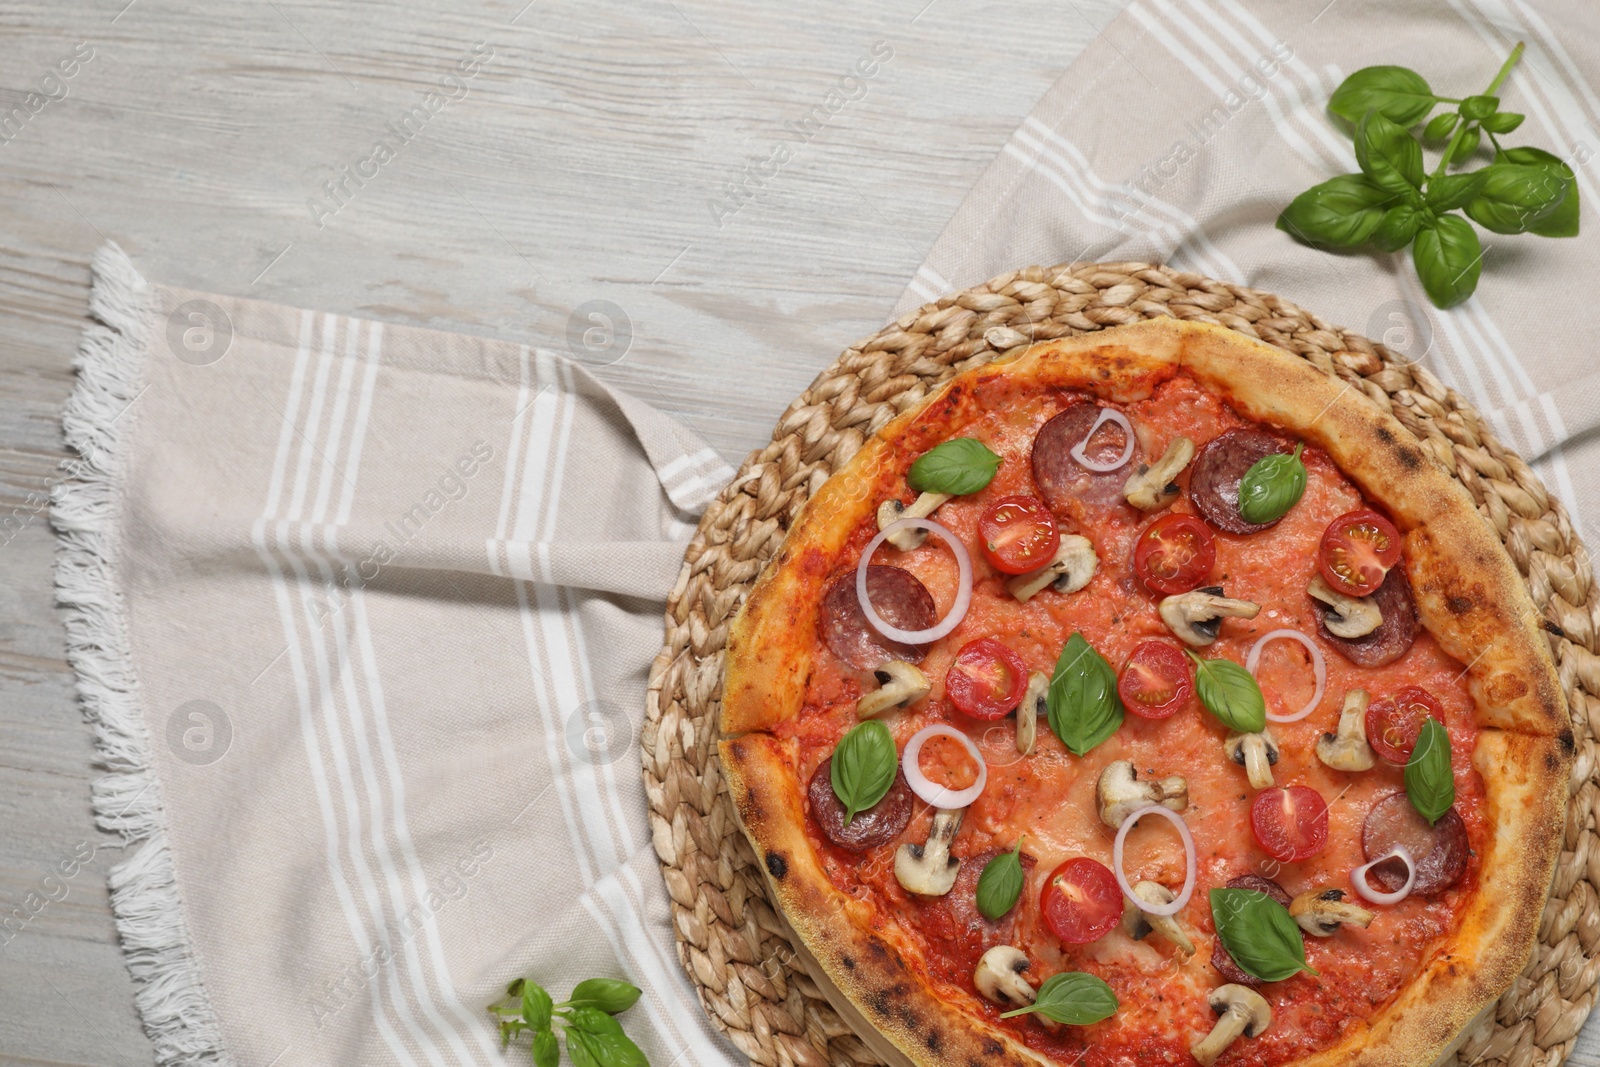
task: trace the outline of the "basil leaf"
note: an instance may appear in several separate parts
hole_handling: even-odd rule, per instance
[[[1453,805],[1455,798],[1450,739],[1444,727],[1430,715],[1425,721],[1404,771],[1404,778],[1407,794],[1415,809],[1433,826]]]
[[[1485,173],[1481,170],[1454,175],[1439,175],[1430,179],[1425,198],[1426,206],[1433,211],[1439,213],[1457,209],[1477,196],[1483,185]]]
[[[1350,249],[1364,244],[1381,222],[1385,207],[1396,200],[1396,195],[1379,186],[1362,173],[1339,176],[1315,186],[1296,197],[1280,214],[1275,226],[1303,243],[1325,249]]]
[[[611,1065],[601,1063],[599,1047],[593,1036],[574,1028],[568,1028],[564,1031],[566,1039],[566,1049],[574,1067],[611,1067]]]
[[[915,491],[962,495],[978,492],[990,483],[1002,459],[975,438],[956,438],[942,443],[921,456],[912,464],[908,477],[909,484]]]
[[[1573,237],[1579,234],[1579,192],[1571,166],[1548,151],[1531,147],[1518,147],[1503,151],[1498,161],[1537,166],[1553,172],[1568,185],[1569,191],[1558,207],[1529,228],[1528,232],[1547,237]]]
[[[1556,170],[1540,166],[1505,162],[1492,164],[1482,169],[1483,183],[1477,196],[1465,206],[1466,214],[1479,224],[1495,233],[1512,234],[1523,233],[1558,209],[1573,184]]]
[[[1481,122],[1482,128],[1493,134],[1505,134],[1513,131],[1523,123],[1525,115],[1519,113],[1503,112],[1498,112],[1485,118]]]
[[[1306,486],[1307,471],[1300,457],[1304,444],[1297,444],[1292,455],[1273,454],[1256,461],[1246,472],[1241,481],[1238,496],[1238,505],[1241,516],[1250,523],[1269,523],[1281,518],[1302,496]],[[1392,210],[1411,210],[1403,207]]]
[[[1034,1004],[1000,1015],[1003,1019],[1034,1012],[1060,1024],[1081,1026],[1095,1023],[1110,1017],[1120,1007],[1117,997],[1108,984],[1098,977],[1080,972],[1062,972],[1047,978],[1040,987]]]
[[[1266,725],[1264,697],[1254,677],[1242,666],[1228,659],[1203,659],[1191,651],[1185,650],[1196,665],[1196,691],[1202,703],[1213,716],[1232,730],[1245,733],[1260,733]]]
[[[1413,261],[1420,280],[1431,301],[1440,309],[1451,307],[1469,298],[1475,289],[1481,272],[1482,249],[1477,236],[1470,223],[1453,213],[1439,216],[1433,226],[1420,229],[1413,243]]]
[[[1475,128],[1465,132],[1453,151],[1447,148],[1443,161],[1447,165],[1461,162],[1471,156],[1477,149],[1482,139],[1479,130]]]
[[[1372,243],[1385,252],[1396,252],[1410,243],[1423,223],[1422,210],[1409,204],[1399,204],[1386,211],[1380,224],[1371,237]]]
[[[1248,974],[1263,981],[1281,981],[1303,970],[1316,976],[1316,971],[1307,965],[1303,938],[1300,929],[1285,907],[1263,892],[1246,889],[1217,888],[1209,891],[1211,911],[1218,938],[1235,963]]]
[[[1373,110],[1363,118],[1357,128],[1355,138],[1355,151],[1360,168],[1375,184],[1392,193],[1400,194],[1422,187],[1424,173],[1421,146],[1408,130]]]
[[[576,1067],[649,1067],[647,1057],[619,1028],[614,1031],[598,1031],[576,1025],[566,1029],[567,1051]],[[609,1019],[604,1013],[595,1013]]]
[[[1498,96],[1488,95],[1476,95],[1465,98],[1460,105],[1459,111],[1462,117],[1468,121],[1481,122],[1496,112],[1500,102]]]
[[[535,982],[525,981],[521,990],[521,1003],[522,1017],[528,1025],[537,1030],[548,1030],[551,1026],[553,1003],[549,994]]]
[[[1453,131],[1459,118],[1457,112],[1444,112],[1431,119],[1424,130],[1424,137],[1431,141],[1444,141]]]
[[[893,737],[885,724],[878,720],[870,720],[853,727],[841,740],[833,754],[830,770],[831,783],[836,796],[846,809],[845,826],[849,824],[858,812],[869,809],[882,800],[894,783],[898,762],[898,755]]]
[[[1080,757],[1114,734],[1123,722],[1124,710],[1116,690],[1117,681],[1115,672],[1105,658],[1091,647],[1079,632],[1075,632],[1066,643],[1058,659],[1047,694],[1048,721],[1051,729],[1069,750]]]
[[[1020,859],[1021,839],[1014,851],[997,856],[988,862],[981,873],[976,888],[976,901],[979,912],[991,921],[998,920],[1013,908],[1020,897],[1024,884],[1024,874]]]
[[[559,1061],[559,1050],[555,1033],[550,1029],[544,1029],[535,1033],[532,1045],[532,1056],[535,1067],[556,1067]]]
[[[625,981],[612,979],[590,979],[579,983],[573,990],[566,1004],[571,1006],[595,1008],[610,1014],[615,1014],[628,1010],[639,998],[642,990]]]
[[[1410,69],[1397,66],[1373,66],[1356,71],[1344,80],[1331,96],[1328,105],[1329,110],[1357,124],[1370,111],[1377,111],[1387,119],[1406,127],[1414,126],[1438,103],[1425,79]]]

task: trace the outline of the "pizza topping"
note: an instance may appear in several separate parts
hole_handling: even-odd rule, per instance
[[[944,503],[951,498],[950,494],[922,492],[909,507],[897,499],[886,499],[878,509],[876,519],[881,532],[903,518],[928,518]],[[901,527],[887,537],[889,543],[902,551],[910,551],[921,546],[925,541],[928,532],[919,528]]]
[[[906,707],[927,695],[931,688],[931,684],[925,674],[913,664],[896,660],[888,660],[873,673],[880,687],[861,698],[857,704],[858,718],[865,720],[897,707]]]
[[[874,630],[861,609],[852,574],[838,576],[829,586],[822,599],[820,615],[823,640],[836,657],[857,670],[874,670],[890,660],[921,662],[927,651],[918,645],[889,641]],[[916,576],[901,568],[875,565],[867,569],[867,585],[874,604],[881,609],[883,617],[909,630],[925,629],[937,620],[935,601]]]
[[[1020,949],[1009,945],[998,945],[985,952],[974,974],[974,984],[980,994],[993,1003],[1005,1008],[1025,1007],[1034,1003],[1036,996],[1034,989],[1021,975],[1031,966],[1028,958]]]
[[[1191,1055],[1205,1067],[1211,1067],[1227,1048],[1239,1037],[1255,1038],[1268,1029],[1272,1021],[1272,1013],[1268,1002],[1253,990],[1243,985],[1230,983],[1217,988],[1208,995],[1207,1003],[1218,1016],[1218,1020],[1209,1035],[1191,1047]]]
[[[1213,939],[1211,964],[1228,982],[1256,987],[1263,984],[1262,980],[1242,970],[1228,953],[1220,937]],[[1276,882],[1256,874],[1244,874],[1229,880],[1225,887],[1231,889],[1247,889],[1266,894],[1286,909],[1292,902],[1290,895]]]
[[[937,808],[965,808],[978,799],[987,783],[987,768],[979,750],[966,734],[947,724],[937,723],[925,727],[914,734],[904,749],[901,762],[904,775],[913,792],[922,800]],[[964,747],[977,769],[974,783],[963,789],[957,790],[931,781],[921,768],[919,760],[923,745],[932,737],[947,737],[957,741]]]
[[[1258,794],[1251,808],[1251,825],[1256,842],[1270,855],[1281,862],[1300,862],[1318,854],[1326,844],[1329,828],[1328,805],[1316,790],[1304,785],[1270,788]]]
[[[1265,698],[1253,675],[1242,666],[1225,658],[1202,659],[1189,650],[1184,652],[1196,667],[1196,690],[1203,705],[1217,720],[1232,730],[1244,733],[1262,733],[1266,728]]]
[[[1270,524],[1282,518],[1300,499],[1306,487],[1307,471],[1300,457],[1304,445],[1297,443],[1292,454],[1275,453],[1259,460],[1250,467],[1241,480],[1238,495],[1239,514],[1245,521],[1257,524]]]
[[[1097,940],[1117,926],[1121,919],[1123,900],[1118,878],[1102,864],[1092,859],[1080,856],[1068,859],[1058,866],[1048,878],[1042,891],[1040,909],[1047,925],[1063,943],[1086,944]]]
[[[1159,460],[1153,465],[1141,465],[1125,484],[1123,494],[1129,504],[1143,511],[1156,511],[1171,505],[1179,496],[1180,488],[1175,479],[1195,456],[1195,446],[1189,438],[1180,436],[1172,440]]]
[[[883,845],[899,836],[909,823],[915,806],[913,795],[903,775],[897,773],[889,790],[874,806],[857,812],[847,823],[845,806],[837,797],[832,784],[831,757],[822,761],[808,783],[807,794],[811,814],[826,837],[837,846],[854,851],[863,851]]]
[[[1124,710],[1117,695],[1117,676],[1107,660],[1089,644],[1080,632],[1074,632],[1061,649],[1047,693],[1048,722],[1052,730],[1070,752],[1081,757],[1114,734],[1124,721]]]
[[[1309,890],[1294,898],[1289,908],[1290,914],[1304,932],[1320,937],[1330,937],[1345,923],[1365,928],[1369,926],[1375,916],[1372,912],[1357,905],[1345,902],[1346,893],[1342,889],[1330,887]]]
[[[1185,956],[1192,956],[1196,951],[1193,942],[1173,916],[1144,911],[1144,906],[1160,907],[1172,903],[1176,896],[1168,887],[1155,882],[1146,880],[1135,883],[1126,901],[1122,923],[1124,932],[1134,940],[1142,940],[1153,932],[1168,940]]]
[[[1032,472],[1042,498],[1053,513],[1083,518],[1107,506],[1121,503],[1124,478],[1115,473],[1121,462],[1103,472],[1081,464],[1074,454],[1079,445],[1096,464],[1110,463],[1137,447],[1133,435],[1124,436],[1118,427],[1105,427],[1100,417],[1101,408],[1092,403],[1077,400],[1046,422],[1035,435],[1031,455]],[[1091,428],[1100,427],[1091,437]]]
[[[1023,756],[1032,753],[1036,740],[1038,716],[1047,714],[1048,709],[1047,696],[1050,683],[1050,677],[1042,671],[1031,671],[1028,676],[1027,687],[1015,713],[1017,725],[1016,734],[1016,748]]]
[[[1388,854],[1352,870],[1351,880],[1358,893],[1371,902],[1381,905],[1391,905],[1401,902],[1410,894],[1416,879],[1416,864],[1409,850],[1404,845],[1396,845]],[[1387,866],[1392,873],[1396,862],[1404,867],[1404,879],[1399,888],[1392,892],[1384,892],[1373,889],[1368,879],[1368,873],[1381,865]]]
[[[1364,689],[1352,689],[1346,693],[1336,733],[1325,733],[1316,743],[1315,752],[1319,760],[1332,769],[1350,772],[1368,771],[1375,763],[1374,752],[1367,739],[1365,722],[1370,698]]]
[[[927,840],[922,844],[904,843],[896,850],[894,868],[895,877],[906,891],[921,896],[944,896],[954,885],[962,860],[950,855],[950,847],[961,825],[965,811],[965,806],[953,809],[938,809],[932,821]]]
[[[1219,635],[1222,618],[1254,619],[1260,610],[1260,606],[1254,602],[1224,597],[1222,586],[1210,586],[1166,597],[1159,603],[1159,614],[1163,621],[1179,639],[1194,647],[1204,647],[1214,643]]]
[[[830,779],[834,794],[845,808],[844,822],[847,827],[858,812],[876,805],[891,789],[899,774],[894,739],[883,722],[863,722],[849,730],[840,741],[832,754]]]
[[[1248,781],[1253,788],[1260,790],[1274,786],[1273,768],[1280,759],[1280,748],[1270,732],[1264,728],[1256,732],[1233,732],[1225,739],[1224,748],[1229,760],[1246,769]]]
[[[1007,574],[1018,575],[1034,572],[1051,563],[1059,546],[1060,536],[1054,516],[1039,499],[1029,496],[1009,496],[996,501],[979,517],[978,532],[983,555],[993,567]]]
[[[1405,847],[1415,865],[1415,879],[1410,891],[1423,896],[1434,896],[1459,881],[1466,871],[1470,850],[1465,824],[1453,808],[1448,810],[1431,826],[1415,809],[1404,792],[1396,792],[1377,801],[1367,815],[1362,832],[1362,849],[1370,863],[1365,876],[1386,891],[1397,891],[1405,882],[1407,877],[1400,862],[1387,858],[1397,845]]]
[[[979,492],[990,483],[1001,462],[1001,457],[975,438],[959,437],[943,442],[922,455],[912,463],[907,476],[908,485],[920,493],[939,493],[953,495],[965,495]]]
[[[1155,520],[1139,537],[1133,552],[1133,568],[1140,581],[1153,592],[1164,594],[1184,594],[1200,585],[1210,574],[1215,564],[1215,539],[1205,524],[1191,515],[1169,514]]]
[[[1252,676],[1256,676],[1264,647],[1274,640],[1291,640],[1299,643],[1307,649],[1312,663],[1315,685],[1313,695],[1302,708],[1292,714],[1280,715],[1267,711],[1266,718],[1270,721],[1283,723],[1296,722],[1310,715],[1320,704],[1326,688],[1326,663],[1320,648],[1301,631],[1286,628],[1271,631],[1259,638],[1252,647],[1246,659],[1245,668]]]
[[[1120,469],[1131,459],[1136,447],[1135,435],[1128,419],[1121,412],[1111,408],[1101,408],[1094,422],[1081,441],[1070,450],[1071,457],[1088,470],[1100,473],[1104,473]],[[1105,444],[1096,446],[1096,456],[1089,455],[1088,448],[1102,425],[1109,422],[1120,428],[1123,442],[1122,451],[1114,458],[1104,458]],[[1102,440],[1115,440],[1109,435]]]
[[[1264,530],[1277,521],[1256,523],[1245,519],[1239,510],[1240,486],[1245,475],[1257,462],[1270,455],[1285,452],[1284,443],[1267,432],[1251,429],[1233,429],[1224,432],[1199,449],[1192,470],[1189,489],[1194,506],[1207,521],[1224,532],[1242,535]]]
[[[1273,896],[1259,891],[1229,887],[1210,890],[1210,908],[1216,934],[1239,969],[1263,982],[1284,981],[1302,970],[1316,976],[1317,972],[1307,964],[1303,936],[1285,904]]]
[[[1312,598],[1327,606],[1328,610],[1321,614],[1323,625],[1327,631],[1337,637],[1352,639],[1364,637],[1378,628],[1383,621],[1381,610],[1372,596],[1352,597],[1334,590],[1319,572],[1313,578],[1306,591]]]
[[[1390,521],[1375,511],[1364,509],[1337,517],[1325,530],[1319,549],[1318,562],[1321,574],[1333,589],[1348,596],[1363,597],[1377,590],[1388,572],[1400,558],[1402,538]]]
[[[1406,765],[1411,757],[1425,723],[1430,717],[1438,719],[1443,717],[1442,707],[1429,691],[1417,686],[1406,686],[1397,691],[1393,699],[1383,699],[1371,702],[1365,713],[1365,727],[1369,742],[1383,760],[1394,765]]]
[[[1040,986],[1035,1002],[1029,1006],[1001,1014],[1002,1020],[1024,1014],[1035,1014],[1047,1023],[1087,1026],[1110,1017],[1119,1007],[1118,999],[1109,985],[1101,978],[1084,972],[1062,972],[1049,977]]]
[[[1187,780],[1180,776],[1171,776],[1164,779],[1139,781],[1133,763],[1128,760],[1117,760],[1107,765],[1097,780],[1096,794],[1099,816],[1104,823],[1114,829],[1120,829],[1132,814],[1154,805],[1160,805],[1173,811],[1183,811],[1188,805]]]
[[[1411,647],[1419,628],[1418,617],[1410,583],[1403,567],[1398,566],[1391,568],[1371,598],[1380,610],[1382,621],[1378,628],[1362,638],[1346,639],[1333,634],[1328,625],[1327,612],[1320,613],[1318,624],[1319,633],[1350,662],[1362,667],[1381,667],[1398,660]]]
[[[1088,585],[1096,570],[1099,561],[1091,541],[1081,535],[1062,535],[1059,540],[1055,554],[1051,561],[1037,570],[1007,580],[1007,589],[1019,602],[1025,603],[1048,586],[1064,594],[1078,591]]]
[[[1138,716],[1149,719],[1164,719],[1187,707],[1194,692],[1194,672],[1186,656],[1171,644],[1157,639],[1146,639],[1135,646],[1119,675],[1117,689],[1124,706]]]
[[[1194,891],[1197,873],[1195,844],[1187,823],[1167,806],[1152,804],[1135,810],[1121,825],[1113,844],[1113,873],[1118,889],[1141,910],[1155,916],[1172,916],[1181,911],[1188,903]],[[1128,881],[1124,871],[1123,857],[1126,838],[1132,829],[1144,816],[1150,814],[1157,815],[1169,821],[1178,831],[1185,852],[1185,879],[1179,891],[1164,901],[1152,901],[1138,894]]]
[[[1022,838],[1018,839],[1015,849],[995,856],[983,865],[975,890],[975,899],[979,912],[989,921],[997,921],[1013,909],[1020,898],[1025,878],[1021,857]]]
[[[974,718],[996,721],[1018,708],[1028,681],[1028,669],[1019,654],[993,638],[983,638],[965,644],[956,655],[946,675],[945,693],[957,709]]]
[[[905,518],[892,524],[873,538],[863,552],[855,574],[856,596],[864,616],[879,633],[893,641],[911,645],[931,643],[953,631],[966,615],[972,595],[972,570],[970,558],[960,539],[943,526],[930,520]],[[958,589],[954,602],[942,621],[926,628],[904,629],[896,626],[877,611],[869,594],[869,562],[876,549],[888,538],[900,530],[910,528],[923,529],[943,540],[955,558],[958,568]]]
[[[1455,787],[1448,732],[1437,719],[1429,717],[1424,723],[1404,772],[1406,792],[1415,809],[1432,825],[1454,806]]]

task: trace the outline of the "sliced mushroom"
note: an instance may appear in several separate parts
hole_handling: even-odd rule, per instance
[[[1383,622],[1381,610],[1373,596],[1351,597],[1334,590],[1319,572],[1312,580],[1307,589],[1309,595],[1331,609],[1323,614],[1323,624],[1331,634],[1342,638],[1353,639],[1363,637],[1375,631]]]
[[[983,954],[974,973],[974,983],[979,993],[992,1002],[1008,1010],[1033,1004],[1036,998],[1036,990],[1021,976],[1031,964],[1021,949],[1008,945],[997,945]]]
[[[1186,956],[1194,955],[1195,946],[1173,916],[1145,913],[1130,899],[1126,899],[1123,923],[1124,930],[1133,940],[1142,940],[1153,931],[1168,940]],[[1133,886],[1134,894],[1147,903],[1155,905],[1170,904],[1176,896],[1168,887],[1152,881],[1140,881]]]
[[[1087,538],[1079,535],[1062,535],[1057,553],[1051,562],[1038,569],[1007,580],[1007,588],[1018,601],[1024,603],[1048,586],[1062,593],[1075,592],[1085,587],[1093,577],[1098,561],[1093,545]]]
[[[1315,746],[1316,755],[1326,766],[1337,770],[1355,772],[1368,770],[1375,765],[1375,755],[1366,738],[1365,729],[1365,715],[1369,701],[1369,694],[1363,689],[1351,689],[1346,694],[1336,733],[1324,733]]]
[[[878,689],[860,698],[857,705],[858,718],[865,720],[896,707],[905,707],[927,695],[931,687],[929,680],[921,670],[913,664],[897,660],[888,660],[873,673],[879,684]]]
[[[1230,733],[1224,742],[1225,752],[1231,761],[1245,768],[1250,785],[1256,789],[1266,789],[1275,784],[1271,768],[1278,762],[1280,755],[1278,744],[1268,730],[1264,729],[1258,733]]]
[[[1171,441],[1160,459],[1154,465],[1141,465],[1125,484],[1124,495],[1129,504],[1143,511],[1153,511],[1169,506],[1179,496],[1179,488],[1174,479],[1189,463],[1195,455],[1195,446],[1189,438],[1180,436]]]
[[[1017,726],[1016,731],[1016,745],[1019,752],[1024,755],[1030,754],[1035,746],[1038,718],[1047,713],[1047,697],[1050,681],[1050,676],[1040,671],[1031,671],[1024,695],[1015,712]]]
[[[1133,810],[1153,804],[1159,804],[1175,811],[1183,811],[1188,805],[1187,780],[1180,776],[1172,776],[1159,780],[1139,782],[1134,764],[1127,759],[1111,762],[1102,772],[1097,783],[1096,794],[1100,819],[1114,829],[1118,829]]]
[[[922,896],[937,897],[949,893],[954,884],[961,861],[950,855],[950,847],[960,827],[966,808],[956,809],[938,809],[933,819],[926,842],[922,844],[904,843],[896,850],[894,871],[897,879],[908,892]]]
[[[1259,613],[1260,607],[1257,603],[1225,597],[1221,586],[1213,586],[1196,589],[1186,593],[1164,597],[1159,606],[1159,615],[1176,636],[1190,646],[1203,647],[1211,644],[1218,638],[1222,617],[1252,619]]]
[[[1366,929],[1374,918],[1374,913],[1355,904],[1343,902],[1346,895],[1342,889],[1332,887],[1305,891],[1292,900],[1289,910],[1290,914],[1304,931],[1319,937],[1330,937],[1346,922]]]
[[[909,506],[894,498],[883,501],[877,512],[877,524],[881,532],[894,522],[904,518],[927,518],[944,503],[951,498],[949,494],[924,492]],[[927,535],[927,530],[906,528],[898,531],[887,538],[888,542],[903,551],[909,551],[922,545]]]
[[[1209,1035],[1191,1047],[1191,1055],[1205,1067],[1211,1067],[1226,1049],[1241,1035],[1251,1038],[1257,1037],[1271,1025],[1272,1015],[1268,1002],[1255,991],[1245,986],[1231,983],[1220,986],[1211,992],[1207,999],[1208,1005],[1220,1017]]]

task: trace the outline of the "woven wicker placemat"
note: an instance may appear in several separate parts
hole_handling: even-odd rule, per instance
[[[924,306],[843,353],[780,417],[770,444],[752,455],[702,518],[667,608],[665,645],[652,667],[641,743],[653,839],[669,893],[680,957],[713,1020],[754,1063],[764,1065],[878,1064],[878,1060],[839,1017],[804,973],[765,894],[763,878],[732,813],[715,751],[724,646],[729,625],[764,563],[776,552],[801,505],[872,433],[953,375],[1023,345],[1164,315],[1220,324],[1295,354],[1360,389],[1412,431],[1434,459],[1460,479],[1502,540],[1543,613],[1578,738],[1571,808],[1556,876],[1531,965],[1462,1045],[1458,1064],[1554,1067],[1564,1060],[1594,1002],[1600,969],[1600,841],[1594,723],[1600,723],[1600,588],[1565,512],[1523,460],[1500,444],[1471,404],[1423,368],[1272,295],[1159,266],[1139,263],[1077,263],[1020,270]]]

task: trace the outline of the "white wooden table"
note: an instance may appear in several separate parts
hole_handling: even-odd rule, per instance
[[[39,503],[64,455],[58,418],[86,305],[89,257],[102,239],[116,239],[154,280],[310,307],[564,347],[573,310],[598,299],[623,309],[633,337],[625,356],[600,374],[690,422],[734,464],[766,438],[779,411],[848,343],[874,332],[956,205],[1037,98],[1121,6],[1123,0],[1071,0],[1062,6],[952,0],[729,5],[696,0],[591,3],[515,0],[437,6],[380,0],[344,5],[288,0],[203,4],[153,0],[12,0],[0,8],[0,98],[29,116],[0,131],[0,773],[0,915],[36,910],[19,929],[0,929],[0,1063],[149,1064],[107,903],[104,873],[120,852],[90,821],[91,736],[77,709],[51,586],[53,540]],[[482,67],[409,139],[392,129],[474,49]],[[47,881],[46,874],[71,855],[94,857],[70,882]],[[808,119],[817,127],[782,160],[773,151]],[[1592,1039],[1574,1062],[1600,1065]],[[377,138],[398,147],[374,164]],[[825,107],[833,89],[847,97],[835,114]]]

